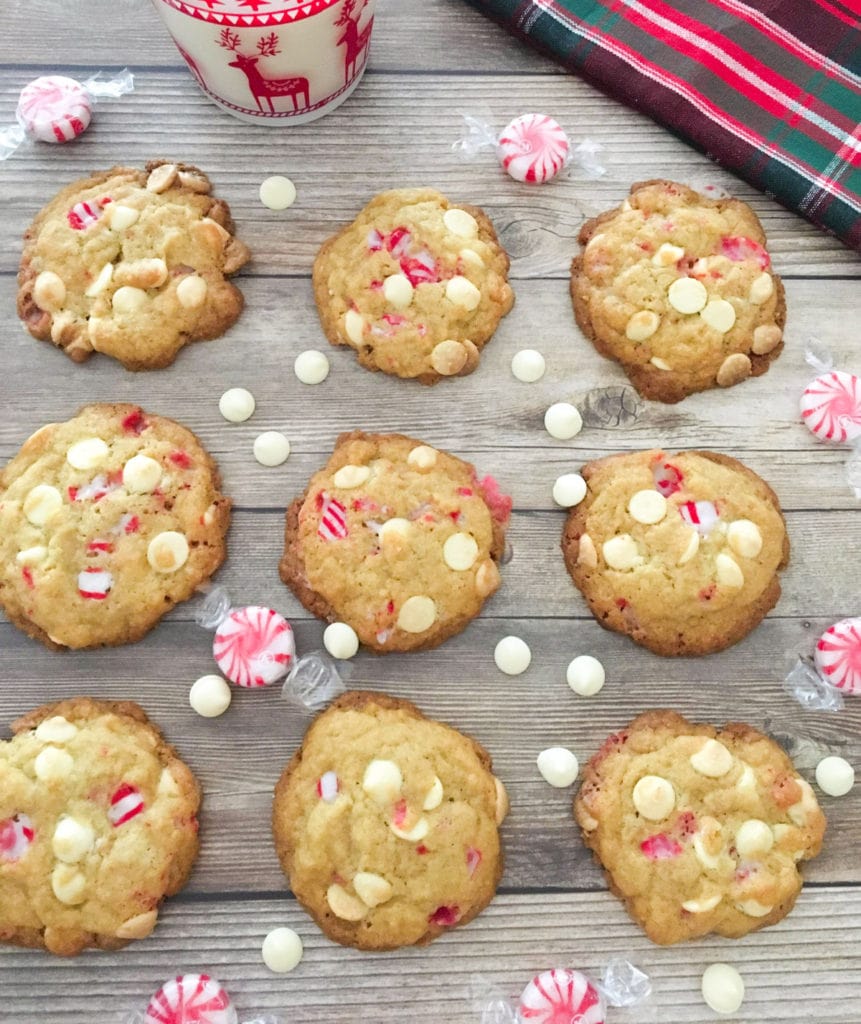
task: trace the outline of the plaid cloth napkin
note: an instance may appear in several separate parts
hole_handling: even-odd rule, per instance
[[[861,4],[857,0],[466,0],[524,40],[619,99],[639,109],[735,173],[854,248],[861,249]]]

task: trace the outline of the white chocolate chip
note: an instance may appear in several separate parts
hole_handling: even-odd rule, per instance
[[[434,776],[434,781],[423,803],[422,809],[426,811],[431,811],[439,807],[443,799],[444,791],[442,783],[438,776]]]
[[[63,904],[73,906],[81,903],[85,900],[86,884],[86,878],[75,866],[63,863],[56,865],[52,873],[51,882],[54,895]]]
[[[114,270],[113,281],[119,285],[128,285],[145,290],[159,287],[167,280],[168,274],[167,264],[163,259],[151,257],[118,264]]]
[[[735,309],[731,303],[722,299],[713,299],[700,311],[700,317],[707,325],[720,333],[726,333],[734,326],[736,319]]]
[[[636,542],[630,534],[620,534],[603,543],[602,550],[604,559],[610,568],[619,571],[629,571],[644,563],[644,558],[639,555],[639,550]]]
[[[569,664],[566,671],[566,680],[572,691],[581,696],[594,696],[604,687],[606,675],[604,667],[599,660],[589,655],[581,655],[574,658]]]
[[[380,875],[372,872],[359,872],[352,878],[353,886],[358,896],[367,906],[372,908],[383,904],[390,900],[394,891],[392,885]]]
[[[717,1013],[728,1014],[735,1014],[742,1004],[745,992],[744,983],[738,971],[730,965],[722,963],[709,965],[702,977],[702,992],[703,998],[708,1007]]]
[[[646,775],[637,782],[633,789],[632,798],[634,806],[640,816],[650,821],[659,821],[665,819],[675,807],[676,801],[675,790],[669,781],[659,776],[651,775]]]
[[[692,529],[685,549],[677,561],[679,566],[686,564],[697,554],[700,544],[700,538],[699,533],[696,529]]]
[[[407,519],[400,517],[393,517],[383,523],[380,527],[378,537],[380,545],[390,547],[394,550],[403,549],[409,536],[413,530],[413,524]]]
[[[718,370],[716,377],[717,384],[722,387],[732,386],[748,378],[752,371],[752,365],[748,356],[743,353],[733,353],[725,359]]]
[[[556,439],[563,440],[571,439],[579,433],[583,424],[582,418],[576,407],[568,403],[560,402],[550,406],[545,413],[544,422],[545,428],[550,435]]]
[[[593,568],[597,567],[597,552],[594,543],[588,534],[584,532],[579,539],[578,548],[577,565],[583,565],[588,568]]]
[[[122,923],[116,931],[116,937],[122,939],[140,939],[145,938],[152,933],[157,922],[158,910],[150,910],[135,916]]]
[[[95,832],[88,824],[80,822],[71,817],[61,817],[55,828],[52,840],[52,847],[55,857],[62,862],[70,864],[78,863],[93,849],[95,842]]]
[[[42,545],[37,545],[20,551],[16,555],[16,562],[21,565],[32,566],[41,562],[48,556],[48,548]]]
[[[706,304],[708,297],[707,289],[700,281],[690,277],[683,277],[673,281],[668,290],[668,302],[677,311],[685,315],[690,315],[700,312]]]
[[[455,571],[466,571],[473,567],[479,553],[479,547],[474,538],[469,534],[460,532],[448,537],[443,546],[443,556],[446,566]]]
[[[724,553],[719,553],[716,557],[715,561],[717,582],[722,586],[730,588],[741,588],[744,584],[744,574],[736,561],[731,557]]]
[[[160,463],[151,457],[142,454],[138,454],[129,459],[123,467],[122,479],[124,487],[131,493],[143,494],[153,492],[158,486],[162,478],[162,467]]]
[[[366,320],[356,311],[351,309],[346,312],[344,319],[344,333],[351,344],[355,346],[362,344],[366,327]]]
[[[430,360],[432,368],[438,373],[444,376],[452,376],[457,374],[466,366],[469,354],[467,348],[456,340],[449,339],[441,342],[435,346],[431,353]]]
[[[300,936],[290,927],[280,927],[270,931],[264,939],[261,951],[263,961],[267,968],[275,973],[287,973],[293,970],[301,961],[303,954],[303,946]]]
[[[318,385],[326,379],[330,370],[329,360],[325,354],[317,350],[305,350],[298,355],[294,363],[294,373],[300,382],[307,385]]]
[[[412,828],[408,830],[402,829],[390,821],[389,827],[393,834],[404,841],[411,842],[419,842],[428,836],[429,829],[429,825],[427,821],[424,817],[420,817]]]
[[[179,795],[180,791],[178,783],[172,772],[165,767],[161,772],[157,788],[157,796],[163,796],[174,797]]]
[[[682,902],[681,906],[686,912],[695,914],[704,913],[711,911],[721,902],[722,897],[720,893],[707,897],[695,899]]]
[[[773,905],[765,905],[754,899],[742,901],[735,904],[737,909],[748,916],[758,918],[768,915],[773,909]]]
[[[412,303],[414,295],[414,288],[408,277],[400,272],[386,278],[383,283],[383,296],[389,304],[399,309],[407,308]]]
[[[201,717],[210,718],[218,717],[224,713],[230,705],[232,696],[230,687],[225,679],[215,674],[208,674],[198,678],[191,687],[189,694],[189,703],[192,709]]]
[[[684,256],[685,252],[684,248],[670,243],[663,243],[657,250],[653,256],[651,261],[653,265],[661,267],[667,267],[675,264]]]
[[[628,339],[634,342],[642,342],[653,336],[659,328],[661,319],[658,314],[650,310],[641,310],[631,316],[626,325],[625,334]]]
[[[730,548],[739,556],[747,558],[754,558],[760,553],[763,544],[762,535],[757,525],[748,519],[739,519],[730,523],[727,532],[727,542]]]
[[[646,525],[653,525],[664,519],[667,513],[667,500],[659,491],[652,489],[644,489],[633,494],[628,503],[628,512],[636,522]]]
[[[182,307],[188,309],[196,309],[202,307],[207,297],[208,287],[206,280],[197,274],[189,274],[183,276],[177,284],[176,289],[177,299]]]
[[[297,191],[293,182],[287,177],[280,175],[274,175],[264,179],[259,188],[259,197],[262,204],[271,210],[278,211],[288,208],[294,203],[297,196]]]
[[[762,305],[770,298],[774,290],[774,286],[772,277],[768,272],[763,272],[755,278],[751,284],[749,294],[749,301],[755,305]]]
[[[394,803],[400,795],[403,784],[402,774],[397,764],[391,760],[375,759],[370,762],[365,771],[362,782],[362,789],[379,804],[384,805]]]
[[[256,436],[253,445],[253,453],[256,460],[262,465],[271,468],[283,464],[289,456],[291,448],[289,440],[281,433],[276,431],[268,431]]]
[[[40,781],[48,783],[65,779],[73,769],[74,761],[71,755],[64,750],[51,746],[44,749],[38,754],[34,761],[34,773]]]
[[[555,503],[563,507],[572,507],[580,503],[587,494],[587,486],[585,480],[580,474],[572,473],[559,476],[553,486],[552,495]]]
[[[324,632],[323,639],[324,647],[331,656],[340,660],[346,660],[354,657],[358,650],[359,642],[356,632],[349,624],[342,622],[335,622],[328,625]]]
[[[697,833],[693,838],[693,846],[696,857],[705,868],[711,870],[717,869],[720,864],[720,855],[711,853],[707,846],[711,846],[711,835]]]
[[[464,210],[456,208],[450,208],[442,215],[445,228],[453,234],[463,238],[470,239],[477,238],[479,231],[479,226],[477,221],[471,214]]]
[[[349,464],[342,467],[336,471],[333,477],[333,482],[334,486],[344,489],[351,489],[362,485],[367,482],[371,475],[370,467],[366,465],[353,465]]]
[[[34,733],[35,737],[39,742],[63,744],[69,742],[79,732],[78,727],[62,716],[57,715],[44,720],[37,726]]]
[[[150,541],[147,551],[147,559],[150,566],[157,572],[166,574],[175,572],[184,566],[189,556],[189,547],[187,539],[182,533],[175,531],[165,531],[158,534]]]
[[[246,388],[231,388],[224,392],[219,400],[219,410],[222,416],[229,422],[238,423],[247,421],[254,412],[256,405],[254,397]]]
[[[132,207],[118,203],[111,203],[106,211],[108,227],[112,230],[118,232],[125,230],[137,222],[140,216],[140,211]]]
[[[483,270],[485,266],[484,261],[480,255],[475,250],[468,248],[459,250],[458,257],[464,266],[469,266],[477,270]]]
[[[751,765],[744,763],[741,775],[736,783],[736,789],[745,792],[755,792],[756,788],[756,775],[754,770]]]
[[[822,791],[831,797],[840,797],[846,795],[853,788],[855,780],[855,772],[853,766],[842,757],[832,755],[820,760],[816,767],[815,776],[817,784]]]
[[[517,352],[513,357],[511,363],[511,370],[516,379],[525,383],[532,383],[538,381],[544,376],[546,369],[546,363],[542,354],[535,349],[524,349]]]
[[[481,299],[481,291],[467,278],[458,274],[447,282],[445,291],[446,299],[455,305],[464,307],[467,311],[473,311],[479,306]]]
[[[494,775],[494,781],[496,797],[495,806],[495,820],[498,825],[502,824],[509,811],[509,800],[507,792],[503,784],[499,778]]]
[[[168,163],[160,165],[152,170],[149,175],[146,184],[146,189],[151,192],[156,194],[160,194],[168,190],[176,181],[178,173],[177,165]]]
[[[23,511],[26,518],[32,525],[43,526],[62,508],[63,500],[59,490],[53,486],[41,484],[36,486],[29,491],[23,502]]]
[[[431,447],[424,445],[411,449],[407,458],[407,463],[421,471],[429,470],[435,466],[437,461],[437,451]]]
[[[532,657],[530,647],[519,637],[510,635],[502,638],[496,645],[494,652],[494,660],[498,669],[508,675],[520,675],[529,667]]]
[[[579,769],[577,757],[570,750],[560,747],[553,747],[544,750],[539,754],[536,761],[540,774],[547,783],[555,788],[566,788],[574,783],[577,777]]]
[[[732,767],[734,762],[733,755],[725,745],[714,739],[708,738],[703,744],[699,750],[690,757],[691,766],[701,775],[711,778],[720,778],[727,774]]]
[[[405,601],[399,612],[397,620],[397,627],[407,632],[415,634],[421,633],[431,628],[437,618],[437,612],[435,603],[430,597],[418,595],[409,598]]]
[[[331,884],[327,891],[327,902],[330,909],[338,918],[353,922],[361,920],[367,913],[368,907],[357,898],[351,895],[340,884]]]
[[[498,568],[495,562],[491,559],[486,559],[478,568],[476,572],[475,583],[476,592],[482,597],[486,597],[493,593],[498,587],[500,583],[500,576]]]
[[[650,359],[650,363],[658,369],[665,371],[670,371],[672,368],[670,364],[665,360],[656,356]]]
[[[91,470],[101,465],[109,453],[109,447],[101,438],[94,437],[81,440],[71,445],[67,452],[66,458],[68,463],[74,468],[80,470]]]
[[[782,339],[782,330],[775,324],[766,324],[758,326],[754,331],[751,351],[756,355],[766,354],[776,348]]]
[[[753,858],[767,853],[773,846],[774,838],[771,828],[766,822],[758,819],[748,819],[741,824],[735,833],[735,844],[738,854],[743,858]]]
[[[798,802],[788,808],[787,812],[792,821],[801,828],[807,824],[807,819],[818,811],[819,805],[811,786],[804,779],[797,777],[795,781],[801,790],[802,796]]]
[[[142,308],[147,301],[147,296],[146,292],[139,288],[131,286],[122,286],[115,291],[112,297],[112,307],[115,312],[119,314],[132,314]]]
[[[52,312],[62,307],[66,297],[66,287],[62,279],[55,273],[51,271],[44,271],[39,273],[34,282],[32,292],[34,301],[42,309]]]

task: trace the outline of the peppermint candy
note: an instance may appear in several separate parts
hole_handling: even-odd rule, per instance
[[[27,815],[17,814],[12,817],[0,822],[0,862],[15,862],[21,859],[27,852],[35,837],[35,831],[32,821]]]
[[[250,606],[232,611],[217,628],[213,643],[213,655],[223,674],[237,685],[247,688],[266,686],[285,676],[289,670],[295,654],[295,643],[291,626],[283,617],[272,609],[256,606]]]
[[[189,974],[178,976],[165,983],[152,997],[144,1015],[143,1024],[237,1024],[238,1017],[227,992],[218,981],[205,974]]]
[[[820,440],[841,444],[854,441],[861,436],[861,381],[857,376],[841,371],[831,371],[817,378],[805,388],[800,401],[801,416],[808,429]]]
[[[714,503],[709,501],[689,501],[679,505],[679,512],[684,521],[695,528],[702,535],[707,535],[719,520],[719,513]]]
[[[818,640],[814,653],[814,662],[821,675],[832,685],[850,694],[861,695],[861,617],[843,619],[830,627]]]
[[[667,498],[681,489],[681,483],[683,479],[683,474],[678,468],[668,462],[656,462],[652,468],[652,472],[656,490]]]
[[[138,788],[130,783],[124,782],[117,789],[112,796],[107,814],[108,818],[114,827],[118,827],[126,823],[144,811],[145,807],[144,801]]]
[[[79,82],[64,76],[43,76],[32,81],[21,91],[16,112],[17,121],[31,137],[47,143],[63,143],[71,140],[82,134],[90,124],[92,113],[92,106],[89,93]]]
[[[564,969],[551,969],[536,976],[526,987],[521,995],[518,1011],[523,1021],[539,1024],[604,1024],[604,1009],[603,1000],[597,989],[582,972]]]
[[[502,132],[498,141],[498,153],[501,165],[513,179],[521,182],[542,183],[549,181],[557,175],[569,158],[570,142],[565,132],[555,120],[545,115],[537,114],[527,114],[514,119]]]
[[[333,771],[327,771],[319,779],[317,785],[318,796],[325,802],[330,803],[334,802],[338,796],[340,785],[337,774]]]
[[[68,223],[73,230],[82,231],[97,223],[102,215],[104,206],[112,201],[108,198],[104,198],[97,201],[81,201],[75,204],[67,213]]]
[[[85,569],[78,574],[78,591],[80,597],[90,600],[104,600],[112,588],[113,578],[111,572],[93,567]]]
[[[323,540],[332,541],[346,538],[348,534],[345,506],[336,499],[324,494],[320,514],[320,521],[317,533]]]

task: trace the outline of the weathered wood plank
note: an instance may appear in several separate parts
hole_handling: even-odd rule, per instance
[[[568,894],[500,895],[475,922],[440,939],[430,947],[374,955],[336,947],[324,939],[293,902],[283,898],[197,903],[172,901],[153,937],[115,954],[89,954],[73,962],[48,959],[43,953],[20,950],[4,950],[0,968],[8,1024],[48,1018],[54,1024],[94,1024],[96,1020],[119,1021],[124,1012],[143,1008],[151,993],[178,970],[213,972],[230,990],[243,1020],[268,1010],[293,1024],[319,1024],[320,1020],[402,1022],[407,1016],[450,1024],[477,1024],[470,988],[475,975],[507,997],[516,997],[536,971],[553,966],[575,966],[599,976],[610,956],[625,956],[650,975],[654,992],[646,1005],[612,1011],[612,1024],[712,1024],[716,1016],[702,1001],[699,984],[704,967],[716,961],[735,963],[746,981],[746,998],[740,1019],[747,1024],[844,1024],[853,1021],[861,972],[854,950],[859,899],[857,889],[806,889],[788,920],[735,944],[716,938],[670,948],[655,947],[630,923],[618,903],[606,894]],[[268,929],[286,924],[298,929],[305,944],[305,958],[293,975],[275,976],[264,967],[258,951]]]

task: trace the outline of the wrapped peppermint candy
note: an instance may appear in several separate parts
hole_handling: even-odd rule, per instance
[[[239,1024],[239,1018],[228,993],[217,980],[206,974],[186,974],[170,979],[152,996],[144,1013],[136,1012],[126,1017],[124,1024]],[[279,1018],[264,1014],[242,1024],[280,1024]]]
[[[134,90],[134,76],[127,68],[113,76],[104,79],[101,72],[81,83],[71,78],[59,75],[42,76],[28,83],[21,91],[16,111],[17,124],[0,130],[0,162],[10,157],[27,138],[48,143],[64,143],[75,139],[87,129],[91,121],[93,102],[105,98],[118,98]]]
[[[827,629],[817,641],[812,659],[799,657],[784,681],[784,689],[805,708],[832,711],[840,710],[844,705],[844,694],[861,696],[861,617],[842,619]]]
[[[861,498],[861,378],[854,374],[834,369],[831,353],[815,339],[810,339],[805,354],[806,361],[820,374],[803,391],[800,401],[801,419],[816,438],[826,443],[854,445],[845,463],[846,479],[856,498]]]
[[[484,150],[494,150],[501,166],[515,181],[535,184],[548,183],[570,165],[578,167],[588,177],[601,177],[606,171],[597,158],[602,146],[587,138],[574,147],[564,130],[555,119],[544,114],[526,114],[514,118],[500,133],[486,120],[470,115],[464,115],[465,128],[463,138],[452,147],[466,159],[473,159]]]

